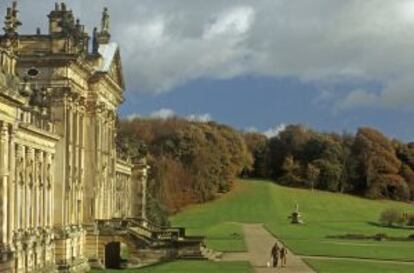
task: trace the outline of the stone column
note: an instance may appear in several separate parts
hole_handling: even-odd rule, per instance
[[[43,228],[44,226],[44,220],[43,222],[44,216],[44,180],[43,176],[44,172],[44,152],[42,151],[38,151],[36,160],[37,168],[37,175],[36,173],[37,181],[37,215],[36,219],[38,228]]]
[[[114,195],[114,199],[115,207],[114,209],[116,217],[122,217],[123,215],[123,211],[122,206],[123,208],[123,203],[120,199],[122,198],[125,203],[126,199],[126,196],[122,196],[121,194],[122,190],[122,177],[120,173],[117,173],[116,176],[116,185]]]
[[[132,189],[132,181],[131,176],[128,176],[127,179],[127,184],[128,188],[127,188],[129,195],[129,201],[127,205],[128,209],[126,217],[131,217],[133,216],[132,213],[133,194]]]
[[[130,204],[131,200],[131,193],[128,188],[128,176],[125,174],[124,173],[122,180],[123,188],[123,193],[125,194],[127,202],[124,202],[123,207],[123,217],[127,217],[129,215],[128,212],[128,205]]]
[[[53,200],[54,178],[53,174],[54,168],[53,155],[49,153],[48,153],[46,157],[46,182],[45,180],[46,186],[45,184],[47,195],[47,200],[46,204],[47,210],[46,214],[47,216],[47,226],[52,228],[54,219],[53,218],[54,204]]]
[[[105,187],[104,183],[105,175],[103,171],[103,164],[104,166],[102,148],[103,130],[103,126],[101,118],[99,114],[98,119],[98,128],[97,141],[98,139],[97,148],[97,169],[98,173],[97,175],[98,179],[97,184],[98,182],[98,187],[99,195],[97,211],[98,213],[98,219],[104,219],[104,187]]]
[[[65,112],[65,119],[66,123],[64,129],[65,136],[64,159],[65,163],[64,168],[65,168],[64,173],[64,192],[62,198],[62,203],[64,214],[62,227],[70,225],[70,215],[71,193],[71,167],[72,163],[71,158],[71,143],[72,145],[71,132],[72,129],[71,124],[71,99],[66,97],[64,110]]]
[[[123,177],[122,181],[123,185],[123,192],[126,196],[126,198],[127,202],[124,202],[123,207],[123,217],[128,217],[129,213],[128,215],[129,208],[128,205],[130,204],[131,200],[131,193],[128,187],[128,176],[124,174]]]
[[[46,228],[47,226],[47,191],[46,178],[46,174],[47,168],[46,170],[47,165],[46,161],[48,152],[44,152],[42,155],[41,180],[41,207],[42,212],[41,213],[41,224],[42,228]]]
[[[85,186],[85,174],[84,176],[85,161],[84,156],[85,158],[85,121],[84,114],[85,108],[84,110],[83,102],[81,102],[81,105],[79,109],[79,138],[78,167],[78,175],[79,189],[80,187],[78,199],[82,201],[81,202],[79,210],[79,224],[83,224],[84,214],[84,210],[85,196],[84,192]]]
[[[49,197],[49,172],[51,171],[51,167],[49,165],[49,161],[50,153],[48,152],[44,154],[43,175],[43,189],[44,211],[43,226],[46,227],[50,227],[50,216]]]
[[[41,227],[41,222],[42,214],[43,210],[41,197],[42,169],[42,162],[43,152],[39,150],[35,152],[35,166],[34,171],[35,169],[34,176],[34,188],[35,198],[34,203],[35,201],[34,208],[34,227],[37,228]]]
[[[9,149],[9,170],[10,168],[9,175],[9,199],[8,197],[9,203],[9,209],[8,213],[9,217],[8,222],[9,228],[9,232],[8,236],[9,240],[9,244],[12,245],[13,241],[13,232],[18,228],[15,221],[16,213],[17,215],[15,204],[15,197],[16,187],[17,183],[15,173],[15,164],[16,160],[15,155],[15,135],[14,128],[11,128],[10,134]]]
[[[27,175],[26,186],[26,194],[25,198],[27,203],[26,204],[26,228],[28,229],[33,228],[34,205],[34,179],[33,175],[34,161],[34,149],[32,148],[27,148],[26,153],[26,171]]]
[[[123,201],[122,203],[120,199],[120,202],[118,208],[117,208],[119,216],[120,217],[122,218],[124,216],[125,206],[129,199],[128,196],[129,193],[127,193],[125,188],[124,187],[124,175],[120,173],[119,177],[116,182],[117,183],[117,187],[115,190],[114,196],[118,194],[120,198],[122,195]]]
[[[75,167],[73,163],[73,159],[74,155],[73,156],[74,146],[74,115],[73,110],[72,99],[69,99],[69,106],[67,111],[68,119],[67,129],[68,135],[68,167],[69,169],[67,179],[68,186],[67,189],[69,189],[67,195],[68,200],[66,209],[68,213],[68,220],[67,225],[72,225],[75,221],[74,201],[74,189],[75,191],[74,182],[74,169]]]
[[[108,211],[108,201],[107,203],[108,196],[108,192],[107,175],[107,171],[108,165],[107,167],[106,144],[106,122],[101,117],[101,129],[102,127],[101,134],[101,140],[102,138],[101,145],[101,158],[103,166],[103,171],[102,169],[103,174],[102,181],[102,188],[103,198],[102,203],[103,201],[102,207],[103,219],[107,219]]]
[[[22,207],[22,219],[23,223],[22,228],[27,230],[30,226],[29,225],[29,218],[30,204],[31,200],[30,199],[29,182],[29,178],[28,167],[30,159],[29,158],[29,148],[25,146],[25,150],[24,159],[25,162],[24,167],[24,183],[23,187],[24,187],[22,196],[22,200],[24,205]]]
[[[106,165],[106,171],[105,176],[106,188],[105,193],[106,191],[106,217],[104,218],[108,219],[112,218],[112,195],[113,189],[110,176],[110,170],[111,166],[110,157],[109,145],[108,141],[109,123],[107,115],[105,115],[105,132],[104,137],[105,135],[104,144],[104,150]]]
[[[79,216],[80,214],[78,206],[79,181],[79,166],[78,162],[79,142],[79,115],[77,103],[76,101],[73,112],[73,119],[72,123],[73,129],[73,148],[72,146],[73,154],[73,158],[72,162],[73,168],[73,178],[72,176],[73,185],[72,210],[74,211],[73,216],[73,224],[79,224]]]
[[[148,166],[145,165],[141,167],[143,167],[142,174],[142,210],[141,214],[142,213],[141,217],[146,220],[147,218],[146,208],[147,206],[147,176]]]
[[[0,242],[3,246],[7,245],[8,239],[8,223],[7,225],[8,217],[8,177],[9,173],[8,162],[8,153],[9,137],[8,124],[4,121],[1,126],[0,133],[0,225],[1,223],[0,230]]]
[[[23,199],[24,195],[24,184],[25,180],[24,169],[25,169],[24,154],[25,154],[23,145],[17,144],[16,151],[16,177],[16,198],[15,205],[17,213],[16,222],[16,228],[18,229],[22,229],[23,227],[23,219],[22,219],[24,203]]]

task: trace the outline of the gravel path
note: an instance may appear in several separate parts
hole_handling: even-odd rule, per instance
[[[225,261],[249,261],[253,267],[255,273],[271,273],[275,272],[294,273],[316,273],[308,265],[303,262],[301,258],[288,251],[287,268],[269,268],[265,265],[269,262],[271,249],[274,244],[277,240],[260,224],[243,224],[243,229],[248,250],[246,253],[224,253],[222,260]]]

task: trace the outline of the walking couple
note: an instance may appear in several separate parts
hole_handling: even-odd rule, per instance
[[[279,246],[277,242],[276,242],[271,251],[271,260],[272,258],[271,264],[273,268],[277,268],[279,265],[279,260],[280,262],[280,267],[286,267],[287,259],[287,252],[288,254],[287,248],[283,245]]]

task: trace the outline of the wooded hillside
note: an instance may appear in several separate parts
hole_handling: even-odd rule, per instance
[[[390,199],[402,201],[414,200],[414,144],[406,144],[396,140],[391,140],[375,129],[369,128],[360,128],[355,135],[318,132],[300,125],[290,125],[277,136],[269,139],[258,133],[243,133],[224,125],[213,122],[203,123],[176,118],[166,119],[138,119],[124,120],[119,123],[118,148],[136,156],[147,156],[151,167],[150,176],[150,214],[154,221],[162,222],[163,216],[178,211],[186,205],[208,201],[232,189],[233,182],[240,176],[273,180],[287,186],[324,190],[334,192],[349,193],[375,199]]]
[[[175,118],[170,119],[137,119],[120,122],[118,138],[118,146],[122,149],[126,150],[135,155],[147,155],[151,167],[149,184],[152,197],[160,202],[162,206],[170,213],[175,212],[186,205],[208,201],[214,199],[218,195],[230,191],[235,180],[244,169],[250,169],[253,162],[252,157],[248,150],[242,135],[230,127],[211,122],[207,123],[196,122]]]
[[[245,135],[248,146],[255,158],[254,169],[249,175],[261,178],[272,178],[284,185],[297,187],[312,188],[335,192],[350,193],[376,199],[384,198],[403,201],[414,200],[414,144],[405,144],[399,141],[389,139],[380,132],[371,128],[360,128],[355,135],[346,134],[340,135],[332,133],[320,133],[300,125],[290,125],[278,136],[268,140],[259,134],[250,133]]]

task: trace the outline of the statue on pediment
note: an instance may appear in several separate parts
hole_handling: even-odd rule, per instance
[[[103,12],[101,26],[101,32],[104,33],[109,33],[110,27],[110,16],[108,12],[108,8],[105,7]]]

